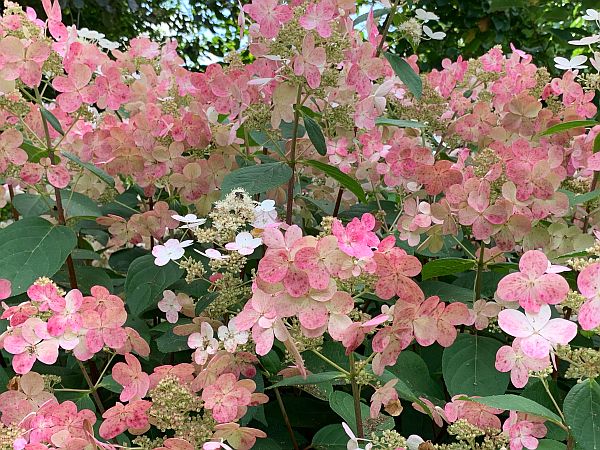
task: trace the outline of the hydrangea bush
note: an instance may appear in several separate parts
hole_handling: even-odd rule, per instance
[[[540,449],[598,450],[600,443],[600,248],[600,123],[595,122],[597,75],[579,73],[586,60],[556,57],[564,75],[555,78],[522,50],[494,48],[476,60],[444,60],[442,69],[419,74],[418,42],[444,38],[436,13],[394,2],[383,12],[358,15],[354,0],[252,0],[238,18],[252,62],[236,53],[202,73],[186,71],[175,42],[156,43],[139,36],[123,49],[94,31],[63,26],[59,1],[43,0],[46,21],[8,1],[0,21],[0,166],[8,218],[0,232],[0,352],[0,449],[67,449],[315,449],[319,450]],[[415,49],[415,55],[395,55],[385,40],[390,25],[396,27]],[[598,12],[588,9],[584,20],[600,22]],[[595,34],[583,44],[599,42]]]

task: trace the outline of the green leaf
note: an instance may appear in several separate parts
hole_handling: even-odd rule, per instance
[[[82,265],[75,265],[75,271],[78,282],[78,287],[80,291],[85,294],[89,294],[93,286],[103,286],[112,291],[114,283],[104,268]],[[67,270],[64,268],[55,274],[54,279],[56,282],[66,288],[70,287],[69,275]]]
[[[286,163],[280,162],[270,163],[254,165],[241,168],[227,174],[224,178],[221,188],[222,196],[224,196],[237,188],[243,188],[251,195],[262,193],[288,182],[292,176],[292,170]]]
[[[320,429],[314,436],[312,442],[312,446],[317,450],[347,450],[347,445],[349,438],[340,424],[330,424]]]
[[[127,273],[129,267],[133,261],[140,257],[148,254],[147,250],[137,247],[126,249],[122,249],[115,252],[110,255],[108,262],[109,265],[114,271],[122,273]]]
[[[324,135],[318,123],[313,119],[303,112],[302,114],[305,127],[310,140],[319,154],[323,156],[327,154],[327,148]]]
[[[64,135],[65,134],[58,119],[50,111],[45,108],[41,107],[41,113],[42,115],[46,120],[56,131],[62,135]]]
[[[17,221],[0,231],[0,273],[2,277],[10,280],[12,284],[12,295],[17,295],[25,292],[36,279],[42,276],[52,277],[61,267],[70,253],[75,248],[77,241],[75,233],[70,229],[64,226],[54,225],[47,221],[38,217],[30,217]]]
[[[359,183],[354,179],[348,175],[341,172],[338,168],[322,162],[314,160],[306,160],[304,163],[320,170],[340,183],[344,187],[350,191],[362,202],[367,202],[366,195]]]
[[[286,378],[266,388],[267,389],[271,389],[277,387],[288,386],[311,385],[332,381],[336,379],[343,378],[344,374],[338,371],[332,371],[330,372],[326,372],[315,374],[310,374],[305,378],[302,376],[294,376]]]
[[[94,412],[96,411],[96,407],[94,402],[91,398],[89,394],[83,394],[82,396],[78,398],[75,402],[76,407],[77,405],[77,410],[80,411],[84,409],[86,409],[90,410]]]
[[[46,157],[49,153],[47,149],[43,149],[38,147],[34,145],[28,140],[24,140],[20,147],[28,154],[28,161],[35,163],[39,162],[42,157]]]
[[[420,283],[420,286],[426,296],[427,297],[434,296],[439,296],[442,301],[451,302],[473,303],[473,290],[447,283],[435,280],[428,280]]]
[[[578,205],[586,203],[596,199],[596,198],[600,197],[600,189],[596,189],[596,190],[589,192],[585,194],[576,195],[574,199],[572,204],[574,205]]]
[[[77,192],[66,190],[61,190],[62,201],[66,218],[68,219],[76,217],[81,218],[87,218],[94,219],[101,216],[102,212],[97,204],[91,199],[85,195]]]
[[[82,161],[79,157],[71,153],[62,150],[60,154],[81,167],[86,169],[95,175],[101,180],[113,188],[115,185],[114,179],[103,170],[94,165],[94,164]]]
[[[447,389],[451,396],[460,394],[484,396],[504,394],[509,382],[509,373],[503,373],[496,370],[495,365],[495,356],[502,343],[492,338],[468,334],[459,334],[454,344],[444,350],[442,360],[442,372]]]
[[[593,153],[596,153],[600,151],[600,134],[597,134],[594,140],[593,147]]]
[[[567,131],[574,128],[585,127],[590,127],[598,124],[598,122],[594,120],[575,120],[573,121],[563,122],[550,127],[540,134],[541,136],[552,135],[561,132]]]
[[[375,119],[375,125],[381,125],[394,126],[402,128],[425,128],[427,125],[420,122],[409,120],[394,119],[385,117],[379,117]]]
[[[123,389],[123,386],[116,382],[111,375],[106,375],[108,376],[104,376],[98,386],[108,390],[111,392],[116,393],[121,393]]]
[[[431,378],[427,365],[423,359],[417,354],[408,350],[401,352],[395,364],[386,369],[393,374],[409,388],[411,392],[419,396],[424,394],[428,397],[432,397],[440,399],[444,399],[444,393],[440,385]]]
[[[475,402],[480,403],[495,408],[506,410],[511,410],[531,414],[551,421],[557,423],[562,423],[559,416],[545,407],[532,400],[519,395],[509,394],[497,395],[469,399]]]
[[[508,10],[512,8],[519,8],[527,6],[526,0],[491,0],[490,8],[489,11],[492,12],[504,11]]]
[[[455,258],[442,258],[430,261],[423,266],[422,273],[422,279],[425,280],[432,278],[464,272],[474,268],[476,264],[474,260]]]
[[[566,420],[579,447],[585,450],[600,450],[600,387],[596,381],[591,379],[588,379],[573,386],[565,398],[563,409]]]
[[[163,334],[163,335],[156,339],[156,343],[158,348],[162,353],[167,354],[185,350],[189,350],[188,341],[188,336],[182,336],[174,334],[172,328]]]
[[[14,196],[13,205],[22,217],[37,217],[44,214],[49,213],[51,207],[55,207],[55,202],[49,197],[44,198],[43,196],[34,194],[25,193]]]
[[[384,55],[390,64],[394,72],[408,88],[413,95],[418,99],[422,96],[422,81],[419,76],[407,62],[402,58],[389,52],[385,52]]]
[[[146,311],[156,306],[156,304],[163,291],[176,281],[182,277],[183,271],[172,261],[163,267],[155,266],[153,255],[145,255],[134,260],[129,267],[125,284],[126,303],[131,314],[135,316],[139,316]]]
[[[547,439],[542,439],[541,441],[540,439],[538,446],[536,450],[566,450],[567,447],[564,443],[553,440]]]

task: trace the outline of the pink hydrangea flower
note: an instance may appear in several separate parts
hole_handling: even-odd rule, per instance
[[[451,398],[451,402],[447,403],[444,408],[445,415],[449,423],[453,423],[460,419],[463,419],[476,426],[483,429],[488,428],[501,429],[501,422],[497,415],[502,413],[503,410],[487,406],[477,402],[466,400],[459,400],[463,395],[457,395]]]
[[[218,328],[217,333],[218,338],[222,342],[225,349],[227,351],[230,353],[234,353],[238,345],[241,345],[247,343],[249,335],[247,331],[238,330],[236,326],[234,321],[229,321],[227,326],[223,325]]]
[[[296,75],[305,77],[309,86],[313,89],[318,88],[321,83],[321,74],[324,69],[326,61],[325,47],[315,47],[314,38],[312,34],[307,34],[304,38],[302,48],[302,53],[294,58],[293,68]]]
[[[477,330],[483,330],[489,326],[489,319],[496,317],[502,308],[502,306],[495,302],[487,302],[481,299],[474,302],[473,307],[469,312],[470,316],[469,325],[474,325]]]
[[[120,395],[120,401],[127,402],[136,399],[142,399],[148,391],[150,383],[149,375],[143,371],[137,358],[129,353],[125,355],[126,363],[120,362],[116,363],[112,369],[112,375],[114,380],[124,387]]]
[[[222,375],[212,384],[205,388],[202,393],[202,398],[205,408],[212,411],[212,415],[217,422],[222,423],[231,422],[242,416],[246,409],[252,400],[252,393],[256,387],[254,381],[248,379],[238,380],[234,374],[227,373]]]
[[[393,416],[399,415],[402,409],[395,386],[399,379],[392,379],[383,386],[375,391],[371,398],[370,417],[374,419],[378,417],[382,407]]]
[[[319,2],[309,3],[307,7],[304,15],[300,17],[299,22],[300,26],[307,30],[316,30],[319,35],[323,38],[327,38],[331,36],[332,30],[331,26],[332,20],[336,11],[336,2],[333,0],[322,0]]]
[[[125,405],[119,402],[105,412],[102,416],[104,420],[99,429],[99,435],[105,439],[111,439],[119,435],[127,430],[141,432],[145,431],[149,426],[147,412],[153,404],[149,401],[143,400],[136,400]]]
[[[81,328],[83,324],[83,319],[79,311],[83,302],[83,295],[79,290],[73,289],[63,298],[58,296],[49,300],[48,304],[50,309],[54,312],[53,316],[48,319],[47,325],[49,334],[55,337],[59,337],[61,347],[67,350],[72,350],[80,340],[75,335]]]
[[[495,368],[501,372],[510,372],[511,380],[512,384],[518,388],[523,388],[528,382],[530,371],[540,371],[551,365],[548,357],[538,359],[526,355],[521,348],[521,339],[517,338],[513,341],[512,346],[504,346],[499,349],[496,355]]]
[[[69,73],[67,77],[61,76],[55,78],[52,83],[54,89],[60,93],[57,97],[57,103],[65,113],[71,113],[77,110],[83,103],[90,104],[95,103],[98,98],[98,90],[96,86],[89,84],[92,77],[92,71],[87,65],[81,64],[73,64],[70,69]]]
[[[377,265],[376,273],[378,280],[375,287],[375,291],[378,296],[383,299],[389,299],[396,295],[402,300],[416,303],[423,300],[424,296],[421,290],[414,280],[410,279],[421,272],[422,265],[416,257],[409,255],[403,250],[399,248],[393,248],[387,254],[378,252],[374,255],[374,259]]]
[[[47,324],[38,318],[28,318],[19,328],[16,332],[7,336],[4,340],[4,349],[13,355],[12,366],[16,373],[20,374],[24,374],[30,371],[36,360],[49,365],[54,364],[58,358],[59,341],[51,336],[48,332],[47,328]]]
[[[244,5],[243,10],[260,25],[260,32],[266,39],[274,38],[285,23],[292,19],[293,14],[291,8],[287,5],[279,4],[279,0],[253,0],[251,4]]]
[[[569,285],[563,277],[555,273],[549,273],[552,267],[544,253],[536,250],[531,250],[524,253],[519,262],[520,272],[509,274],[498,283],[497,295],[504,301],[517,301],[528,312],[537,313],[542,305],[549,304],[557,304],[566,298],[569,291]]]
[[[577,334],[577,324],[561,318],[551,319],[551,308],[546,304],[541,306],[537,313],[533,313],[527,312],[523,313],[517,310],[510,309],[506,309],[500,312],[498,316],[498,320],[500,328],[510,335],[521,339],[520,344],[523,353],[531,358],[539,359],[546,358],[557,345],[567,345]]]
[[[178,314],[181,310],[182,306],[179,301],[176,294],[170,290],[164,290],[163,293],[163,298],[159,301],[157,305],[159,310],[166,313],[166,318],[169,323],[176,323],[178,319]]]
[[[194,361],[198,364],[202,365],[207,362],[209,355],[212,355],[216,353],[218,349],[218,342],[214,337],[214,331],[210,324],[206,322],[202,322],[201,327],[201,331],[193,333],[188,337],[188,345],[191,349],[195,349],[193,356]]]
[[[580,309],[578,317],[578,320],[584,330],[590,330],[600,326],[600,263],[595,263],[587,266],[578,276],[577,283],[580,293],[587,299]]]
[[[55,399],[54,395],[44,390],[45,386],[44,380],[42,376],[35,372],[29,372],[19,377],[19,389],[6,391],[0,394],[0,411],[2,414],[2,423],[8,426],[12,423],[20,423],[29,413],[37,411],[40,407],[48,401]]]
[[[547,427],[543,424],[544,419],[533,416],[511,411],[509,417],[504,423],[502,429],[504,433],[508,436],[510,444],[510,450],[521,450],[524,448],[531,450],[537,448],[539,443],[538,439],[544,437],[547,432]]]
[[[376,234],[372,231],[375,227],[376,223],[374,216],[369,213],[364,213],[361,219],[355,217],[345,228],[339,220],[334,220],[332,228],[332,233],[338,240],[340,250],[349,255],[357,258],[372,257],[374,253],[373,248],[377,247],[380,241]]]

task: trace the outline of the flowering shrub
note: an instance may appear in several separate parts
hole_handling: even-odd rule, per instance
[[[0,232],[1,363],[0,448],[19,450],[117,448],[190,450],[306,448],[325,449],[597,449],[600,433],[599,349],[600,295],[599,126],[590,82],[580,85],[576,66],[555,79],[521,50],[494,48],[476,60],[445,60],[441,69],[420,75],[417,55],[397,56],[386,45],[386,32],[393,21],[416,49],[420,40],[444,38],[434,12],[392,5],[381,29],[374,13],[356,18],[355,3],[347,0],[254,0],[244,7],[238,21],[253,59],[245,65],[237,53],[199,73],[186,70],[173,42],[157,43],[140,36],[123,49],[91,32],[63,26],[59,3],[45,0],[46,21],[8,1],[0,21],[0,164],[11,221]]]

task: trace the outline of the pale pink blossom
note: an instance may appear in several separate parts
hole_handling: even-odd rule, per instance
[[[262,245],[262,238],[256,238],[250,233],[245,231],[238,234],[235,239],[235,242],[228,243],[224,246],[227,250],[236,251],[242,255],[247,256],[252,254],[256,248]]]
[[[166,318],[169,323],[176,323],[178,319],[178,314],[181,310],[182,306],[178,299],[177,295],[173,291],[169,290],[165,290],[163,293],[163,298],[159,301],[157,305],[159,310],[166,313]]]
[[[120,401],[127,402],[136,399],[142,399],[148,391],[150,383],[149,375],[143,371],[137,358],[129,353],[125,355],[126,363],[120,362],[116,363],[112,369],[112,375],[114,380],[124,387],[120,395]]]
[[[582,270],[577,279],[577,283],[580,293],[587,299],[580,309],[578,316],[578,320],[584,330],[590,330],[600,326],[600,263],[595,263],[589,265]]]
[[[180,241],[176,239],[168,239],[164,245],[156,245],[152,250],[152,255],[155,256],[155,265],[159,266],[163,266],[167,264],[171,261],[176,261],[185,255],[185,248],[193,244],[193,241],[189,240]]]
[[[557,304],[564,300],[569,291],[569,285],[563,277],[553,272],[547,272],[553,268],[544,253],[536,250],[531,250],[524,253],[519,262],[520,272],[509,274],[498,283],[497,295],[504,301],[517,301],[528,312],[537,313],[542,305]]]
[[[517,310],[507,309],[500,312],[498,316],[498,322],[501,329],[510,335],[521,339],[520,344],[522,350],[524,354],[532,358],[539,359],[545,358],[555,349],[557,345],[567,345],[577,334],[577,324],[561,318],[551,319],[551,308],[547,305],[542,305],[537,313],[533,313],[527,312],[523,313]]]
[[[513,341],[512,346],[504,346],[499,349],[496,355],[496,359],[495,366],[498,371],[502,372],[506,372],[510,371],[511,381],[514,386],[518,388],[522,388],[527,384],[530,371],[541,371],[550,365],[549,357],[539,358],[533,358],[525,354],[521,348],[521,339],[517,338]]]

